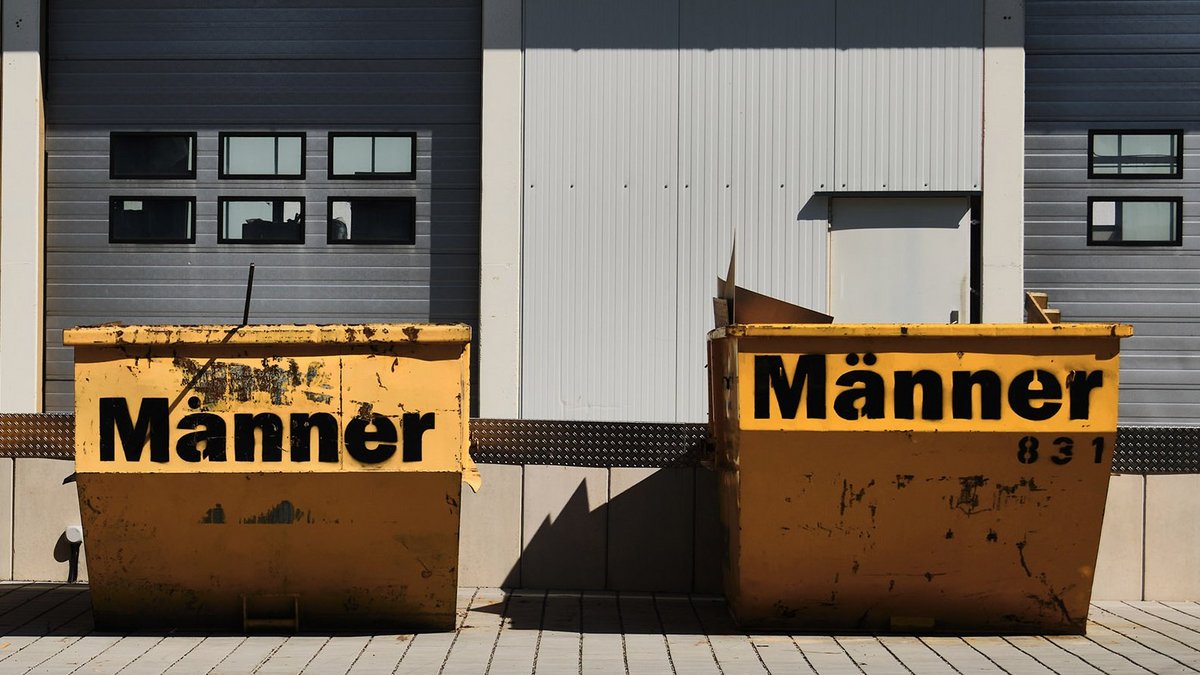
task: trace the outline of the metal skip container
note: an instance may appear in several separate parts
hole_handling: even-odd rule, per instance
[[[922,632],[1084,633],[1116,434],[1119,339],[1131,335],[1129,326],[1092,324],[1000,325],[732,324],[709,334],[710,416],[717,448],[722,523],[729,538],[724,581],[731,609],[742,626],[766,629]]]
[[[453,629],[456,597],[460,487],[478,478],[468,453],[469,327],[460,325],[378,324],[372,325],[112,326],[66,330],[63,341],[76,349],[76,469],[95,622],[98,628],[313,629]]]

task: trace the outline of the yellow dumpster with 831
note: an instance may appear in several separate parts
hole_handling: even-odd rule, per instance
[[[1132,334],[1125,325],[977,325],[733,324],[710,332],[710,411],[717,448],[722,521],[729,540],[724,582],[732,610],[743,626],[774,629],[951,632],[1079,633],[1085,628],[1116,433],[1119,338]]]

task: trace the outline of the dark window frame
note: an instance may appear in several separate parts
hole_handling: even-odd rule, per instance
[[[109,138],[109,180],[195,180],[197,175],[198,151],[198,132],[174,131],[110,131]],[[146,174],[133,174],[117,175],[116,168],[115,154],[113,150],[113,138],[122,136],[130,137],[175,136],[188,137],[191,142],[190,171],[187,175],[169,176]]]
[[[1087,162],[1089,179],[1114,180],[1173,179],[1181,179],[1183,175],[1183,151],[1184,131],[1180,129],[1089,129],[1088,136]],[[1172,173],[1096,173],[1094,169],[1094,144],[1096,135],[1175,135],[1175,157],[1176,171]]]
[[[412,246],[416,244],[417,234],[416,197],[412,196],[328,196],[327,201],[327,245],[367,245]],[[333,238],[333,205],[334,201],[394,201],[407,203],[413,226],[412,241],[399,240],[355,240],[351,239],[339,240]]]
[[[109,200],[108,232],[110,244],[194,244],[196,240],[197,221],[196,196],[144,195],[110,195]],[[113,215],[115,203],[121,201],[156,201],[168,200],[189,202],[191,207],[190,211],[189,234],[188,239],[157,238],[151,239],[125,239],[116,237],[114,232]]]
[[[307,132],[242,131],[218,133],[218,180],[305,180],[307,172]],[[246,138],[260,137],[283,138],[300,138],[300,165],[298,174],[229,174],[225,172],[226,138]]]
[[[1087,200],[1087,246],[1148,247],[1159,247],[1182,246],[1183,230],[1183,198],[1179,196],[1124,196],[1101,195],[1097,196],[1089,196]],[[1093,204],[1098,201],[1117,202],[1116,215],[1117,220],[1116,227],[1119,233],[1121,226],[1121,216],[1120,203],[1125,202],[1173,202],[1175,206],[1175,236],[1173,240],[1094,240],[1093,235],[1094,228],[1093,217]]]
[[[239,244],[252,245],[265,244],[269,245],[288,244],[305,244],[306,199],[302,196],[217,196],[217,230],[218,244]],[[300,202],[300,224],[299,239],[255,239],[251,240],[227,238],[224,233],[225,205],[230,202],[265,202]]]
[[[327,178],[333,180],[415,180],[416,176],[417,144],[417,134],[413,132],[376,132],[366,131],[344,132],[335,132],[331,131],[328,135],[328,157]],[[411,142],[410,165],[412,169],[408,172],[374,172],[367,174],[334,174],[334,141],[335,137],[358,138],[409,138]],[[374,152],[374,142],[371,150]]]

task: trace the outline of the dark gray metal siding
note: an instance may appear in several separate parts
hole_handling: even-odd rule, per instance
[[[1026,287],[1049,292],[1052,306],[1062,309],[1064,321],[1126,321],[1135,325],[1135,337],[1123,343],[1120,423],[1132,425],[1200,425],[1200,224],[1200,3],[1140,0],[1118,1],[1030,0],[1026,3],[1027,121],[1026,146]],[[1087,131],[1099,128],[1184,128],[1184,178],[1163,180],[1087,179]],[[1182,196],[1183,200],[1183,247],[1087,247],[1086,242],[1087,197],[1094,195]]]
[[[478,323],[481,0],[268,0],[256,2],[181,0],[57,1],[50,3],[47,94],[46,405],[52,411],[72,406],[72,354],[60,344],[62,328],[97,322],[196,323],[240,321],[248,264],[257,264],[252,322],[459,321]],[[412,131],[417,133],[417,175],[414,181],[352,181],[327,179],[328,132],[340,130]],[[417,240],[414,246],[326,245],[327,196],[415,196],[417,201]],[[107,173],[110,131],[179,130],[198,132],[197,178],[193,181],[110,180]],[[108,244],[109,195],[194,195],[198,199],[195,245]],[[304,131],[306,135],[306,180],[217,180],[219,131]],[[304,245],[217,244],[217,196],[303,196],[307,202]]]

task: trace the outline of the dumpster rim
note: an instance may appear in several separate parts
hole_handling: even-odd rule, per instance
[[[230,344],[237,345],[321,344],[330,345],[417,343],[468,343],[471,339],[471,327],[464,324],[395,323],[367,323],[363,324],[260,324],[243,326],[229,325],[110,325],[73,327],[63,331],[63,341],[65,346],[106,346],[145,345],[149,346]]]
[[[733,324],[717,328],[708,333],[709,340],[734,337],[937,337],[965,338],[970,337],[1074,337],[1085,338],[1108,337],[1124,338],[1133,335],[1133,327],[1128,324],[1112,323],[1014,324],[935,324],[913,323],[877,324],[862,323],[804,324]]]

